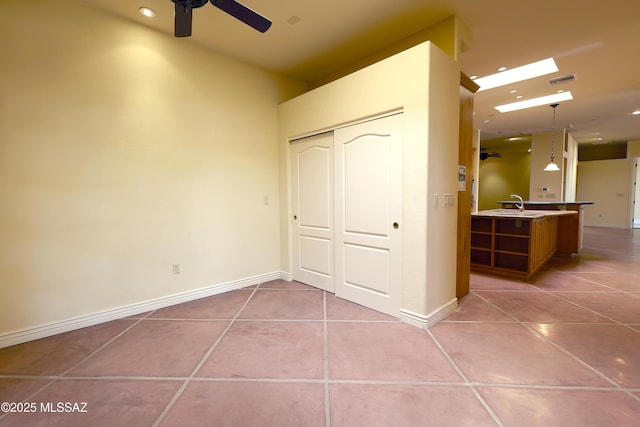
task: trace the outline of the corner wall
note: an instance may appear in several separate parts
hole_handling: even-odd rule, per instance
[[[578,144],[571,133],[567,133],[567,150],[565,158],[566,158],[566,179],[564,200],[570,202],[576,202],[577,184],[578,152]]]
[[[565,133],[563,129],[556,129],[554,141],[554,161],[561,170],[550,172],[543,169],[549,164],[552,147],[552,132],[545,132],[535,133],[532,135],[530,168],[531,168],[530,178],[529,199],[532,201],[543,202],[564,201],[563,182],[563,177],[565,172],[564,165],[564,139]],[[543,192],[541,188],[547,188],[549,191]]]
[[[640,140],[633,141],[629,141],[627,145],[627,156],[630,160],[631,188],[633,192],[633,183],[635,183],[635,193],[633,199],[634,203],[632,203],[629,209],[633,224],[633,228],[640,228],[640,173],[637,166],[636,168],[636,163],[640,164]]]
[[[291,265],[291,186],[289,148],[289,139],[320,132],[337,126],[400,109],[404,110],[404,154],[403,283],[402,306],[404,312],[414,315],[419,320],[428,320],[430,314],[455,300],[456,266],[456,206],[443,207],[443,194],[450,193],[457,197],[457,175],[459,108],[459,69],[455,62],[431,43],[426,42],[291,100],[280,105],[279,116],[281,181],[281,265],[288,271]],[[439,194],[441,203],[436,207],[433,202],[434,194]]]
[[[632,157],[640,157],[640,140],[636,140],[638,141],[629,141],[627,144],[627,157],[631,158]]]
[[[459,61],[460,54],[469,48],[473,41],[473,37],[470,29],[461,19],[458,15],[452,15],[442,21],[424,29],[397,42],[373,54],[358,60],[346,67],[314,81],[310,82],[310,88],[316,88],[338,79],[354,72],[420,44],[429,41],[436,45],[436,46],[455,60]],[[357,56],[357,51],[353,53]]]
[[[585,207],[584,222],[586,226],[629,228],[631,224],[631,219],[629,215],[630,193],[630,173],[631,163],[630,159],[615,159],[611,160],[585,161],[578,163],[578,183],[577,196],[578,200],[594,201],[595,205]]]
[[[216,286],[245,281],[280,273],[279,177],[277,104],[305,91],[306,85],[219,55],[142,26],[94,9],[83,1],[33,1],[3,0],[0,4],[2,66],[0,70],[0,236],[0,343],[7,334]],[[181,265],[181,274],[171,274],[174,262]]]

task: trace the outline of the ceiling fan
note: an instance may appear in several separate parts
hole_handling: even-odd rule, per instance
[[[233,0],[171,0],[175,5],[175,23],[174,33],[175,37],[187,37],[191,36],[192,22],[192,10],[203,6],[210,1],[212,5],[218,8],[262,33],[266,32],[270,27],[272,23],[271,21],[245,6]]]
[[[481,148],[480,159],[481,160],[485,160],[490,157],[499,158],[501,157],[501,154],[497,152],[486,152],[487,149],[485,148]]]

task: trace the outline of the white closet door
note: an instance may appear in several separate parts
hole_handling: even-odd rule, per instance
[[[334,237],[333,144],[333,133],[325,133],[291,143],[292,185],[293,223],[293,266],[292,271],[293,279],[334,293]]]
[[[335,290],[337,296],[394,316],[400,316],[401,298],[402,233],[402,119],[402,114],[399,114],[342,128],[336,130],[334,139],[335,179]]]

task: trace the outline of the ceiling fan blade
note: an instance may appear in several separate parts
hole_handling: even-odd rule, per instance
[[[187,37],[191,36],[192,28],[192,8],[187,5],[183,5],[175,3],[174,33],[175,37]]]
[[[213,5],[218,8],[262,33],[266,32],[270,27],[272,23],[271,21],[245,6],[233,0],[210,0]]]

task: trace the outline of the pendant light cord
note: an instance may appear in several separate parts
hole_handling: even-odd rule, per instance
[[[555,133],[556,113],[556,107],[560,104],[556,103],[549,105],[553,108],[553,112],[552,133],[552,138],[551,143],[552,141],[551,161],[553,164],[554,160],[554,151]]]

